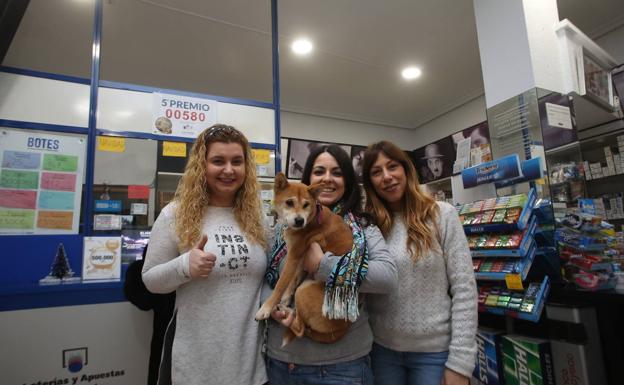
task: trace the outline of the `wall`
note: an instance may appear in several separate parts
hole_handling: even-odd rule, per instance
[[[617,28],[595,40],[596,43],[612,55],[615,60],[620,64],[624,64],[624,25]]]
[[[367,145],[373,142],[385,139],[395,142],[404,149],[413,149],[414,133],[412,130],[351,121],[305,114],[282,111],[281,116],[281,136],[338,143],[357,145]]]
[[[482,95],[451,111],[417,128],[414,132],[414,137],[411,142],[413,148],[419,148],[435,141],[486,120],[486,116],[485,97]]]
[[[0,312],[0,344],[3,348],[0,352],[2,375],[0,384],[30,384],[127,385],[146,384],[147,378],[153,311],[143,312],[126,302],[93,305],[58,307],[4,312]],[[67,358],[79,355],[82,366],[69,368]]]

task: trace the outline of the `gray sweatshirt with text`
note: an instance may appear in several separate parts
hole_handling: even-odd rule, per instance
[[[267,380],[264,363],[261,357],[261,338],[260,327],[253,317],[259,306],[266,265],[266,254],[261,246],[250,242],[241,230],[234,216],[233,208],[208,207],[204,216],[202,232],[209,237],[204,250],[214,253],[217,257],[214,269],[207,278],[190,279],[189,270],[189,252],[178,253],[178,240],[175,234],[175,204],[169,204],[163,210],[154,224],[143,270],[143,279],[148,290],[155,293],[167,293],[176,290],[177,322],[172,352],[172,383],[179,385],[208,384],[257,385],[264,384]]]

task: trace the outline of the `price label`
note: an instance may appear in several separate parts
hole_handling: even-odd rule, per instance
[[[523,286],[522,281],[520,274],[506,274],[505,276],[505,280],[507,288],[513,290],[524,290]]]
[[[269,163],[270,161],[270,151],[265,149],[252,149],[252,151],[255,161],[258,165],[265,165]]]
[[[186,157],[186,143],[182,142],[178,142],[164,141],[163,144],[163,156],[176,157]]]
[[[98,136],[97,138],[98,150],[102,151],[115,152],[125,152],[125,138],[120,137],[116,137]]]

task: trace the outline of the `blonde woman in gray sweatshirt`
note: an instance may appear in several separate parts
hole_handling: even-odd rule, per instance
[[[468,385],[474,366],[477,348],[475,339],[477,324],[477,292],[469,248],[455,209],[449,204],[435,201],[419,187],[414,165],[401,149],[390,142],[382,141],[369,146],[364,159],[363,179],[367,195],[366,211],[373,215],[387,242],[390,253],[395,259],[399,276],[398,290],[389,295],[371,295],[368,301],[371,325],[375,342],[371,353],[375,384],[444,385]]]
[[[261,355],[262,336],[259,324],[252,318],[259,306],[266,267],[266,238],[254,162],[249,142],[240,131],[231,126],[216,124],[202,132],[195,141],[184,173],[173,201],[164,208],[154,224],[142,273],[142,278],[148,290],[154,293],[176,292],[175,315],[167,329],[161,362],[158,383],[177,385],[261,385],[267,382],[265,365]]]

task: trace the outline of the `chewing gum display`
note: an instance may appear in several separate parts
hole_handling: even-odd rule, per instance
[[[485,211],[482,216],[481,223],[487,224],[485,223],[491,223],[494,216],[495,212],[494,210],[487,210],[489,211]]]
[[[509,208],[515,207],[520,208],[522,208],[526,202],[527,198],[528,197],[524,194],[517,194],[519,195],[510,196],[506,207]]]
[[[512,291],[496,286],[484,286],[479,288],[479,303],[491,307],[504,308],[512,310],[530,313],[533,311],[537,300],[537,295],[541,287],[541,283],[531,283],[525,292]]]
[[[493,262],[491,261],[485,260],[487,261],[482,262],[481,267],[479,271],[482,272],[490,272],[492,268]]]
[[[511,235],[508,242],[508,243],[506,247],[513,248],[518,248],[520,245],[522,241],[524,234],[523,232],[516,232],[512,234]]]
[[[501,272],[504,265],[504,262],[499,260],[495,260],[497,261],[493,262],[490,272],[496,273]]]
[[[496,306],[498,302],[498,295],[495,295],[491,294],[486,297],[485,304],[487,306]]]
[[[501,272],[506,273],[511,273],[515,271],[516,262],[512,261],[508,262],[505,262]]]
[[[506,210],[504,222],[507,223],[515,223],[517,222],[519,218],[521,213],[521,209],[516,207],[517,208],[511,208]]]
[[[490,198],[485,200],[483,206],[483,210],[492,210],[496,208],[496,202],[497,198]]]
[[[498,223],[503,222],[505,218],[506,210],[504,209],[500,209],[496,210],[494,215],[491,221],[493,223]]]
[[[496,235],[490,235],[487,239],[485,246],[487,248],[495,248],[498,240],[498,236]]]
[[[467,238],[470,249],[479,249],[508,248],[519,248],[524,236],[524,231],[517,231],[510,234],[473,234],[468,236]]]
[[[485,223],[499,223],[505,221],[508,223],[514,223],[525,205],[528,198],[526,194],[518,194],[518,195],[498,197],[475,202],[462,205],[457,211],[464,225],[468,225],[473,224],[473,220],[466,222],[466,215],[474,215],[478,213],[487,213],[481,216],[476,223],[484,224]],[[507,218],[515,218],[513,221]],[[506,212],[510,212],[510,214],[505,215]]]
[[[500,235],[497,240],[495,246],[495,247],[500,248],[507,247],[507,244],[509,240],[509,236],[507,235]]]
[[[495,209],[502,209],[506,208],[509,200],[509,197],[505,197],[507,196],[503,197],[499,197],[496,202]]]
[[[481,224],[482,222],[483,213],[476,213],[474,216],[472,222],[470,223],[474,225],[477,224]]]

